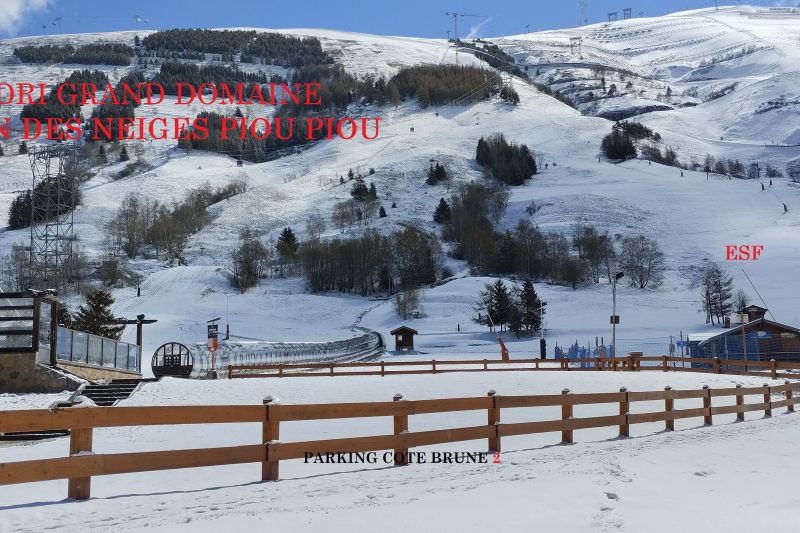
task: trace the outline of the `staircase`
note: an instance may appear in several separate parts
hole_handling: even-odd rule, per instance
[[[129,398],[139,385],[144,382],[157,381],[153,378],[147,379],[127,379],[113,380],[106,384],[90,384],[72,394],[68,400],[54,403],[51,407],[51,411],[57,408],[69,407],[73,405],[74,397],[80,394],[90,399],[98,406],[113,406],[116,402]],[[54,431],[19,432],[0,433],[0,442],[9,441],[33,441],[68,436],[69,430],[52,430]]]
[[[133,379],[122,379],[118,380],[113,380],[105,384],[91,384],[86,386],[82,393],[82,395],[92,400],[98,406],[113,406],[116,402],[129,398],[142,381],[149,381],[151,380]]]

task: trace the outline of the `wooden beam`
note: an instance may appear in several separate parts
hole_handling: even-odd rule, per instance
[[[628,390],[623,386],[619,391],[625,396],[619,403],[619,415],[624,418],[624,422],[619,425],[619,436],[627,439],[630,435],[630,425],[628,419],[630,408],[630,404],[628,396]]]
[[[572,403],[564,403],[562,406],[562,421],[566,422],[572,418],[573,414],[573,407]],[[571,429],[567,429],[565,425],[562,431],[562,443],[569,444],[573,444],[573,432]],[[568,389],[562,389],[562,395],[570,395],[570,390]]]
[[[705,412],[704,421],[704,425],[712,425],[713,421],[711,409],[711,397],[710,390],[708,385],[704,385],[702,390],[706,393],[703,397],[703,408]]]
[[[666,386],[665,391],[666,395],[664,400],[665,404],[665,413],[667,414],[671,413],[674,409],[674,402],[673,398],[669,396],[671,390],[671,386]],[[674,431],[674,419],[667,419],[665,422],[665,429],[668,431]]]
[[[264,408],[264,416],[262,426],[262,443],[265,448],[265,456],[262,465],[262,481],[279,481],[279,461],[273,460],[270,456],[270,444],[275,441],[279,440],[280,432],[280,422],[272,416],[274,410],[276,406],[275,399],[269,395],[263,400]]]
[[[491,401],[491,405],[487,410],[487,424],[493,428],[493,432],[488,439],[488,452],[501,452],[501,442],[498,430],[498,426],[501,420],[501,413],[498,404],[496,394],[494,390],[490,390],[487,395]]]
[[[11,432],[58,430],[60,429],[189,424],[200,424],[261,422],[263,417],[263,407],[258,405],[243,405],[217,406],[160,406],[138,407],[98,407],[90,409],[78,408],[66,408],[50,411],[45,409],[0,411],[0,433]]]
[[[393,427],[394,435],[399,436],[408,433],[408,415],[407,412],[404,414],[398,414],[393,417]],[[394,448],[394,462],[395,466],[407,466],[409,463],[408,448]],[[397,393],[393,398],[393,402],[402,402],[403,398],[402,394]]]
[[[92,436],[93,430],[90,428],[76,428],[71,430],[70,437],[70,457],[92,452]],[[91,491],[91,476],[75,477],[69,478],[68,487],[68,498],[81,501],[82,500],[89,500]]]

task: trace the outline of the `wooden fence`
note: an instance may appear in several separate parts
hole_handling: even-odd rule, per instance
[[[234,365],[228,367],[228,378],[358,376],[376,376],[422,374],[437,374],[455,372],[564,370],[571,371],[677,371],[719,373],[777,378],[800,378],[800,362],[753,361],[662,356],[644,356],[634,353],[620,358],[546,359],[514,359],[507,361],[492,359],[364,362],[249,365]],[[795,369],[796,373],[778,371]]]
[[[567,389],[556,395],[501,396],[492,391],[482,397],[417,400],[407,401],[400,394],[385,402],[284,405],[266,398],[263,405],[65,408],[54,410],[0,411],[0,432],[39,431],[70,428],[70,457],[0,463],[0,485],[68,479],[68,497],[79,500],[89,499],[92,476],[246,463],[261,463],[261,480],[278,481],[280,461],[302,458],[308,453],[341,453],[392,450],[395,465],[408,464],[408,450],[414,447],[486,439],[488,451],[500,451],[503,437],[560,431],[562,443],[573,443],[573,431],[590,428],[617,427],[620,436],[629,437],[631,425],[664,421],[667,430],[674,430],[674,420],[701,417],[710,425],[715,415],[734,414],[742,421],[746,412],[761,411],[770,417],[774,409],[785,407],[789,413],[800,400],[800,383],[787,383],[783,385],[758,387],[686,390],[635,392],[624,389],[609,393],[573,394]],[[228,447],[105,454],[93,454],[93,428],[220,423],[259,423],[263,426],[261,443]],[[393,434],[296,442],[279,442],[281,423],[367,417],[393,417]],[[487,423],[482,425],[426,431],[409,431],[409,417],[414,415],[485,410]],[[552,420],[504,423],[501,416],[503,409],[561,406],[561,418]],[[574,406],[618,403],[618,414],[579,418],[573,416]],[[631,411],[631,403],[663,401],[663,410],[640,413]],[[696,407],[675,409],[674,400],[698,400]],[[714,405],[714,398],[735,397],[733,405]],[[744,403],[747,396],[758,396],[758,403]],[[783,394],[783,400],[772,400],[773,394]]]

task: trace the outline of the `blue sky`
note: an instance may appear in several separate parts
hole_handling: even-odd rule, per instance
[[[399,2],[340,0],[311,0],[292,2],[253,0],[206,1],[196,0],[140,0],[129,3],[110,0],[0,0],[0,36],[51,34],[59,32],[59,25],[54,21],[60,16],[61,32],[70,33],[136,29],[135,14],[145,20],[139,24],[141,28],[254,26],[276,28],[299,27],[321,27],[381,34],[431,37],[445,37],[453,27],[453,20],[445,16],[445,12],[457,11],[477,15],[459,20],[459,36],[495,36],[526,32],[526,25],[535,30],[574,26],[579,23],[579,12],[576,0],[513,0],[490,2],[474,0],[406,0]],[[588,15],[590,22],[605,20],[609,11],[619,11],[621,19],[623,7],[631,7],[636,17],[641,11],[647,16],[661,15],[669,12],[713,6],[713,0],[589,0]],[[748,4],[769,5],[796,5],[798,0],[768,1],[751,0]],[[719,4],[733,4],[730,0]]]

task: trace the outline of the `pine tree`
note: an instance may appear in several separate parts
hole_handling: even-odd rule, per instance
[[[476,323],[487,325],[492,332],[497,326],[502,330],[511,317],[514,306],[514,302],[508,288],[505,285],[502,280],[498,279],[495,283],[485,285],[484,290],[479,293],[479,299],[475,309],[479,311],[478,317],[473,319]]]
[[[378,196],[378,193],[375,185],[374,182],[371,182],[369,187],[369,191],[367,196],[367,200],[377,200]]]
[[[352,168],[350,168],[347,175],[348,175],[348,180],[352,180],[354,177],[354,173]]]
[[[351,195],[354,200],[359,201],[364,201],[368,199],[370,194],[370,189],[366,184],[361,176],[356,178],[356,179],[351,189]]]
[[[97,157],[98,161],[102,164],[108,163],[107,159],[106,152],[104,145],[101,143],[99,146],[97,153]]]
[[[399,107],[402,101],[401,96],[396,84],[392,83],[389,92],[389,99],[393,107]]]
[[[73,318],[67,307],[62,303],[64,302],[60,302],[57,311],[57,322],[59,326],[67,327],[67,328],[71,327],[73,322]]]
[[[516,272],[516,243],[510,231],[507,230],[500,243],[497,269],[498,273],[506,274]]]
[[[116,325],[110,324],[116,320],[111,311],[114,300],[110,292],[101,288],[100,290],[89,292],[86,296],[86,304],[80,307],[74,318],[74,328],[79,331],[83,331],[89,333],[112,339],[119,339],[124,329],[124,325]]]
[[[510,291],[502,281],[498,279],[493,286],[494,304],[490,310],[490,314],[496,326],[500,326],[502,332],[504,325],[508,323],[513,307],[513,302]]]
[[[520,331],[524,328],[523,319],[523,315],[520,307],[514,301],[508,313],[508,329],[514,333],[517,339],[520,335]],[[515,289],[514,291],[515,297],[519,290]]]
[[[384,218],[387,217],[387,214],[384,207],[382,205],[379,210],[379,216],[380,218]]]
[[[2,147],[0,144],[0,157],[4,156],[4,152]]]
[[[435,210],[433,217],[434,222],[441,224],[445,223],[450,222],[451,218],[451,211],[450,206],[447,201],[442,197]]]
[[[429,92],[426,86],[423,85],[419,87],[417,92],[417,96],[420,106],[424,109],[430,106],[431,102]]]
[[[124,162],[129,161],[130,158],[127,150],[126,146],[123,145],[121,149],[120,154],[119,160],[120,162]]]
[[[436,180],[439,182],[446,180],[448,176],[446,170],[444,166],[438,163],[437,163],[435,167],[435,172]]]
[[[426,184],[433,186],[438,184],[436,183],[438,183],[435,170],[433,164],[431,164],[427,173]]]
[[[294,233],[290,227],[286,227],[282,231],[275,248],[285,263],[292,262],[296,257],[299,246],[298,242]]]
[[[541,301],[536,292],[532,282],[530,280],[526,280],[518,294],[518,304],[522,317],[522,323],[527,331],[532,332],[541,328],[542,320],[542,315],[546,313],[546,302]]]
[[[19,146],[19,154],[26,154],[28,153],[28,149],[26,141],[22,141]]]
[[[11,230],[29,227],[32,214],[32,200],[31,191],[29,190],[19,194],[12,202],[9,212],[8,226]]]

